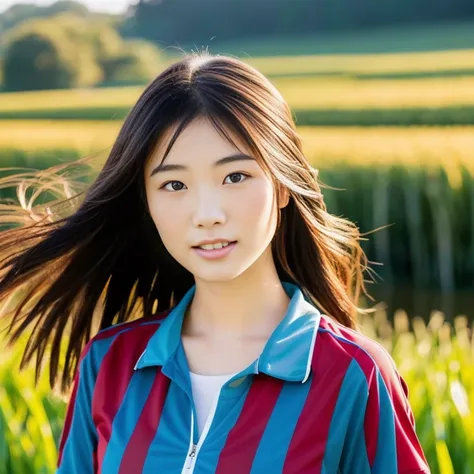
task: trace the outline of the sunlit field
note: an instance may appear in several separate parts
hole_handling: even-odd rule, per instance
[[[376,127],[299,127],[298,132],[303,142],[303,149],[308,159],[316,166],[326,167],[339,162],[347,162],[359,166],[387,166],[398,164],[414,167],[433,168],[440,166],[452,170],[462,164],[474,173],[474,127],[464,126],[454,127]],[[102,160],[110,149],[122,125],[123,121],[78,121],[44,120],[38,121],[28,120],[0,121],[0,166],[7,166],[2,156],[6,156],[6,149],[13,149],[32,153],[36,151],[49,149],[60,159],[59,149],[71,148],[85,154],[99,152]]]
[[[327,55],[298,55],[256,58],[243,57],[243,59],[267,75],[300,74],[366,74],[396,74],[436,72],[441,73],[474,69],[474,50],[451,50],[449,51],[412,52],[381,54],[349,54]]]
[[[393,80],[383,79],[364,81],[348,78],[325,78],[311,77],[277,78],[271,80],[292,108],[302,109],[349,108],[434,107],[462,105],[474,105],[474,75],[473,77],[408,79]],[[94,108],[112,108],[131,107],[143,90],[143,87],[132,86],[128,87],[96,89],[43,91],[38,92],[5,93],[0,95],[0,117],[9,112],[23,112],[26,119],[28,111]]]

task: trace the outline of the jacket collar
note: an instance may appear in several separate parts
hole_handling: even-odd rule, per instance
[[[291,299],[285,316],[272,333],[261,354],[254,364],[254,373],[263,373],[287,381],[296,381],[304,383],[309,377],[311,370],[311,363],[321,316],[320,312],[307,300],[299,286],[288,282],[282,282],[283,287]],[[181,329],[186,309],[191,302],[195,292],[194,284],[162,321],[156,332],[152,335],[134,368],[135,370],[153,366],[164,366],[175,356],[181,343]]]

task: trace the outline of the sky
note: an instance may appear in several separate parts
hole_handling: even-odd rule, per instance
[[[125,12],[128,6],[132,4],[136,4],[139,0],[78,0],[87,6],[92,11],[114,13],[120,13]],[[6,10],[11,6],[15,4],[33,3],[39,5],[50,5],[57,0],[0,0],[0,14]]]

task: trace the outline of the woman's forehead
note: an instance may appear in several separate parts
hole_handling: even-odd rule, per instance
[[[191,159],[200,161],[201,162],[214,161],[218,159],[236,153],[242,153],[252,156],[250,149],[242,140],[233,133],[227,129],[226,130],[234,144],[219,132],[212,124],[205,120],[195,120],[189,124],[180,132],[166,156],[165,154],[176,130],[177,130],[177,125],[170,127],[162,134],[161,134],[147,160],[146,169],[164,162],[190,162]]]

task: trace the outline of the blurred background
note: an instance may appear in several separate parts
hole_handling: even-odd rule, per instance
[[[362,244],[376,273],[376,283],[367,282],[367,289],[380,309],[373,316],[360,319],[362,330],[388,348],[408,383],[419,435],[433,473],[474,474],[474,47],[474,2],[470,0],[275,0],[104,0],[19,2],[0,0],[0,197],[5,204],[17,200],[16,189],[6,187],[1,179],[22,167],[41,170],[60,163],[92,155],[98,170],[106,159],[123,120],[147,84],[166,67],[187,52],[202,50],[239,57],[264,73],[282,93],[292,109],[308,159],[319,172],[328,211],[355,221],[366,238]],[[48,386],[46,372],[35,390],[31,370],[17,372],[24,341],[16,349],[0,352],[0,473],[54,473],[59,435],[62,428],[66,400]]]

